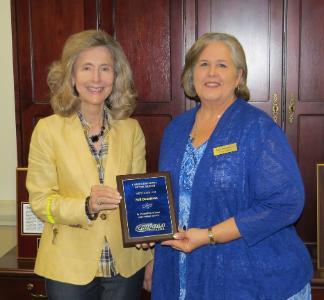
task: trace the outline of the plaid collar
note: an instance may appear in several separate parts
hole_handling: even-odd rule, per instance
[[[91,143],[92,143],[89,137],[88,133],[90,129],[90,125],[89,124],[84,117],[81,112],[82,111],[78,111],[77,114],[79,118],[86,135],[88,141],[89,139]],[[103,114],[103,124],[105,128],[105,130],[103,136],[104,137],[110,129],[110,126],[108,109],[105,105],[104,107]]]

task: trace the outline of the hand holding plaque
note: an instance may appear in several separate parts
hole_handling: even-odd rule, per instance
[[[170,180],[170,174],[167,172],[161,172],[157,173],[135,174],[117,176],[117,188],[122,197],[120,206],[122,230],[124,246],[131,246],[136,244],[160,241],[172,239],[177,230],[174,207],[173,197]]]

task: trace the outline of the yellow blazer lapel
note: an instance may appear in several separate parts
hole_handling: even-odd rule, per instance
[[[120,135],[124,134],[118,130],[118,121],[112,120],[110,126],[111,124],[110,130],[108,133],[108,154],[105,167],[105,184],[106,184],[112,187],[116,187],[116,176],[119,175],[120,163],[122,152],[123,154],[122,147],[122,139]]]
[[[83,128],[79,119],[77,115],[75,114],[68,119],[71,124],[71,130],[67,132],[67,139],[71,141],[71,144],[77,157],[77,159],[82,170],[84,175],[85,181],[89,186],[90,189],[92,185],[99,184],[98,174],[97,172],[96,163],[91,153],[84,134]]]

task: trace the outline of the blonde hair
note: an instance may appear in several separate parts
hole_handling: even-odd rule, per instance
[[[51,97],[50,102],[54,113],[64,116],[68,116],[75,112],[79,109],[80,100],[72,85],[73,66],[81,52],[92,47],[102,46],[106,47],[112,56],[114,67],[114,83],[112,91],[106,101],[110,114],[113,119],[125,119],[131,115],[135,108],[135,102],[136,92],[134,86],[131,70],[127,59],[119,43],[104,31],[100,30],[87,30],[71,35],[65,43],[60,60],[54,62],[50,67],[47,79],[47,82],[51,92]]]
[[[247,86],[247,68],[245,54],[242,46],[238,40],[233,36],[229,34],[223,33],[205,33],[194,43],[187,53],[185,59],[185,65],[181,77],[181,82],[184,89],[186,95],[190,98],[194,99],[199,100],[193,82],[193,70],[197,62],[199,57],[202,52],[210,43],[219,41],[227,45],[230,50],[233,61],[237,71],[242,70],[242,75],[241,79],[237,88],[235,88],[234,92],[237,97],[241,97],[247,101],[250,99],[250,94],[249,90]]]

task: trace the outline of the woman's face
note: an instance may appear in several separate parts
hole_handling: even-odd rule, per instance
[[[233,100],[235,99],[235,95],[234,91],[240,81],[242,74],[241,70],[238,72],[232,59],[231,53],[227,45],[222,42],[217,41],[209,44],[206,47],[201,53],[193,70],[193,81],[196,92],[202,103],[213,102],[217,101],[221,103]]]
[[[111,94],[114,81],[114,75],[113,60],[109,50],[103,46],[97,46],[85,50],[80,53],[74,65],[72,81],[78,91],[82,109],[86,109],[88,107],[98,106],[103,107],[105,99]]]

